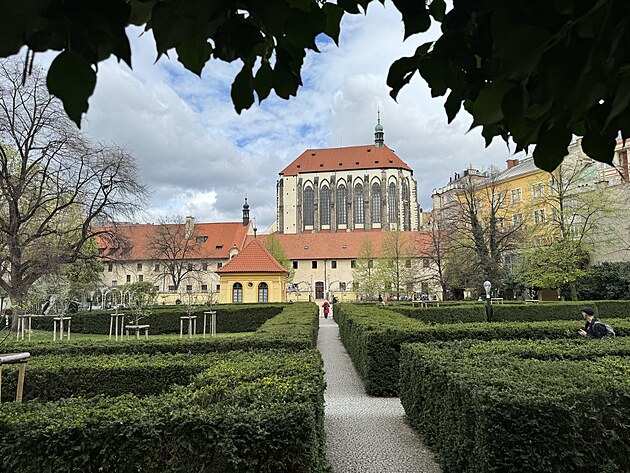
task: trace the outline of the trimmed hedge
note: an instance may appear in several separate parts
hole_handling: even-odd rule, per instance
[[[202,371],[215,365],[225,358],[225,354],[160,354],[122,355],[53,355],[33,357],[28,363],[24,386],[23,401],[37,399],[40,403],[69,397],[84,396],[90,397],[95,395],[116,396],[129,393],[138,396],[149,396],[163,393],[176,384],[183,385],[190,383],[192,377]],[[15,397],[17,378],[17,366],[8,364],[3,371],[2,401],[13,401]]]
[[[470,341],[436,345],[414,344],[403,346],[401,358],[401,400],[411,425],[420,432],[426,442],[436,449],[446,473],[520,473],[525,471],[546,472],[630,472],[630,429],[626,420],[630,417],[630,338],[610,338],[587,344],[583,340],[526,342],[516,341],[486,342]]]
[[[315,303],[305,303],[286,304],[279,314],[269,319],[255,333],[237,337],[205,338],[165,340],[150,340],[112,341],[96,341],[74,340],[55,343],[48,341],[34,342],[7,340],[4,345],[4,350],[15,351],[28,351],[34,356],[54,354],[115,354],[128,353],[132,354],[173,353],[199,353],[222,352],[241,350],[284,348],[294,350],[308,349],[316,346],[318,329],[318,308]]]
[[[280,313],[285,305],[281,304],[257,304],[255,305],[240,305],[232,306],[224,305],[212,307],[217,313],[217,333],[233,333],[254,331],[270,318]],[[150,334],[170,334],[179,333],[180,327],[180,316],[189,315],[185,306],[155,306],[151,315],[142,319],[141,323],[150,325]],[[112,311],[96,311],[72,314],[72,332],[79,333],[109,334],[110,318]],[[32,319],[32,328],[38,330],[53,330],[53,317],[43,316]],[[211,309],[204,306],[198,306],[190,313],[197,316],[197,333],[203,333],[203,312]],[[128,323],[132,318],[131,311],[126,310],[119,311],[127,315]],[[187,324],[183,330],[187,330]]]
[[[66,471],[131,473],[136,472],[312,472],[328,471],[325,458],[323,366],[319,354],[313,350],[298,352],[233,353],[200,375],[187,387],[174,387],[169,393],[141,398],[129,394],[112,398],[74,398],[46,403],[5,404],[0,412],[0,471],[16,471],[30,473]]]
[[[577,329],[584,327],[580,320],[569,321],[519,322],[476,323],[458,324],[428,325],[395,312],[381,309],[374,306],[359,306],[348,304],[337,304],[334,316],[335,320],[339,325],[340,337],[355,366],[363,378],[366,390],[369,394],[379,396],[396,396],[398,391],[400,347],[403,343],[445,341],[468,339],[491,340],[496,339],[556,339],[577,338]],[[616,319],[612,324],[618,336],[630,336],[630,319]]]
[[[581,302],[557,302],[529,304],[496,304],[492,305],[493,314],[491,322],[500,322],[515,321],[526,322],[556,320],[580,320],[580,307],[591,306],[597,315],[603,318],[630,318],[630,301],[583,301]],[[415,319],[428,323],[453,323],[482,322],[486,321],[485,305],[478,304],[474,306],[454,306],[419,308],[413,308],[406,306],[391,306],[389,309]]]

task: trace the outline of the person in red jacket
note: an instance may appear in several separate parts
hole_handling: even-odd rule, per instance
[[[328,318],[328,317],[330,310],[330,305],[328,301],[326,300],[325,300],[322,305],[323,312],[324,316],[324,318]]]

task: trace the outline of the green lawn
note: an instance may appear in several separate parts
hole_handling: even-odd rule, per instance
[[[70,338],[72,340],[99,341],[104,341],[109,339],[109,335],[97,334],[71,333]],[[52,332],[44,331],[40,331],[32,330],[31,341],[35,341],[39,342],[44,341],[48,341],[53,342],[53,336]],[[151,335],[149,330],[149,340],[172,340],[180,338],[179,334],[169,334]],[[239,333],[220,333],[215,336],[219,338],[242,338],[250,335],[254,332],[241,332]],[[8,339],[16,340],[16,334],[11,334]],[[197,334],[193,339],[201,339],[202,335]],[[130,334],[129,340],[134,340],[135,336]],[[25,334],[25,340],[28,340],[28,334]],[[144,340],[144,334],[139,337]],[[184,334],[184,339],[186,339],[188,335]],[[61,343],[58,339],[54,343]],[[206,335],[206,338],[211,338],[210,335]],[[111,340],[114,340],[113,335]]]

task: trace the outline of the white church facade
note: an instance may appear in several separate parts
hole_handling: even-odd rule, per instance
[[[413,179],[413,170],[384,143],[384,132],[380,120],[375,128],[375,143],[371,145],[321,149],[309,149],[305,151],[279,173],[280,177],[277,183],[277,219],[274,231],[285,234],[370,230],[390,230],[411,231],[419,229],[419,208],[417,198],[417,182]]]

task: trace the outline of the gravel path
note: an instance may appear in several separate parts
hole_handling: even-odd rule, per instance
[[[320,318],[320,326],[318,346],[324,360],[325,378],[327,385],[325,396],[325,425],[327,436],[328,459],[335,473],[405,473],[440,473],[441,469],[434,459],[430,451],[424,446],[411,428],[405,422],[404,410],[398,398],[375,398],[367,395],[360,378],[339,338],[337,324],[330,318],[326,319]]]

